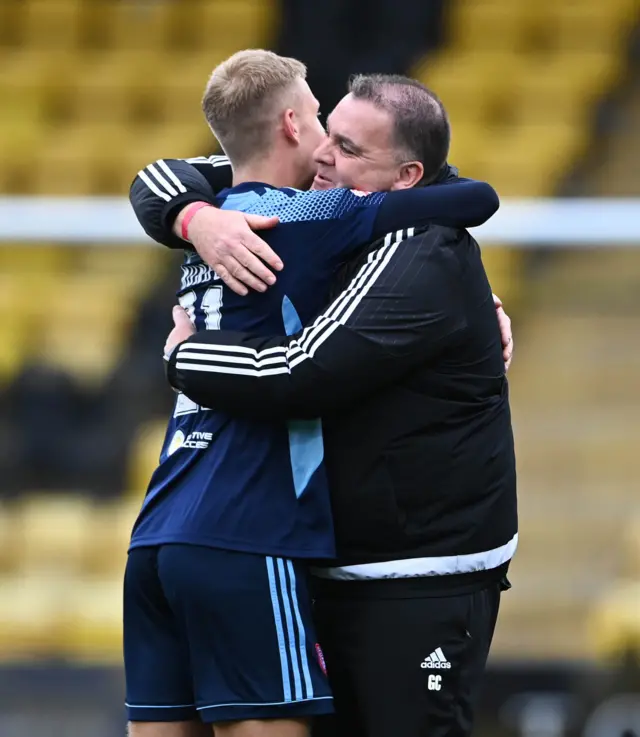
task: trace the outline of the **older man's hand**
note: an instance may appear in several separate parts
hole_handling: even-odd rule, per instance
[[[253,231],[272,228],[279,223],[278,217],[267,217],[249,214],[207,206],[202,208],[195,213],[188,225],[189,240],[204,262],[216,272],[228,287],[238,294],[243,296],[249,293],[247,287],[257,291],[263,292],[277,280],[271,269],[278,271],[283,268],[282,261],[272,249]],[[181,237],[182,231],[182,221],[190,205],[187,205],[178,215],[173,228],[174,232]]]
[[[173,309],[172,314],[174,322],[174,327],[170,333],[165,344],[164,351],[165,358],[169,357],[177,345],[184,341],[196,332],[196,329],[183,308],[177,305]]]
[[[503,349],[503,357],[505,364],[505,370],[508,371],[513,357],[513,351],[514,345],[511,324],[511,320],[504,310],[500,298],[494,294],[493,298],[496,309]]]

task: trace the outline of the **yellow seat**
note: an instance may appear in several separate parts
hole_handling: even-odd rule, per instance
[[[477,83],[477,71],[474,64],[470,62],[468,56],[449,52],[445,52],[432,57],[428,57],[418,64],[413,71],[413,76],[435,92],[442,100],[450,116],[452,125],[476,125],[486,120],[488,105],[488,96],[482,91]],[[466,106],[461,103],[464,99],[468,100]]]
[[[26,49],[21,47],[6,58],[0,68],[0,85],[3,89],[3,97],[18,100],[24,108],[25,103],[34,107],[34,119],[44,125],[50,122],[67,121],[74,92],[74,81],[81,67],[78,62],[78,58],[69,48],[49,49],[44,48]],[[20,114],[22,109],[19,105],[15,116]]]
[[[73,48],[78,46],[80,38],[80,19],[83,0],[24,0],[24,6],[22,19],[22,41],[25,46],[43,49],[50,48]]]
[[[134,296],[128,291],[127,286],[120,281],[110,272],[99,272],[93,273],[78,269],[59,282],[55,294],[50,295],[51,302],[47,308],[47,313],[53,321],[72,321],[77,325],[85,325],[98,328],[106,322],[113,323],[120,327],[124,326],[129,321],[133,307],[132,300]]]
[[[480,153],[482,177],[491,183],[501,196],[533,197],[553,194],[562,177],[583,152],[588,142],[588,131],[570,126],[547,124],[520,126],[496,134],[493,140],[487,138],[487,144]]]
[[[124,125],[94,124],[67,126],[56,135],[51,136],[44,151],[38,161],[33,176],[33,190],[39,194],[102,194],[109,193],[108,187],[118,163],[117,154],[128,147],[130,134]]]
[[[0,275],[0,287],[3,291],[0,301],[3,310],[9,317],[9,323],[22,325],[27,333],[25,337],[28,345],[32,339],[40,337],[31,334],[39,331],[40,325],[50,306],[50,297],[59,274],[55,272],[35,271],[19,271],[12,269]],[[32,294],[37,294],[39,299],[33,299]]]
[[[10,90],[3,88],[0,81],[0,95],[4,101],[0,124],[0,191],[9,194],[27,193],[34,163],[43,147],[47,129],[44,123],[44,111],[42,101],[36,93],[16,87]]]
[[[4,194],[30,194],[33,175],[33,163],[38,157],[43,145],[44,129],[38,125],[38,121],[34,119],[25,119],[21,121],[0,121],[0,192]]]
[[[79,74],[74,96],[70,103],[72,112],[77,119],[94,123],[115,121],[124,127],[127,122],[135,122],[148,120],[155,121],[157,117],[157,99],[161,89],[159,85],[166,72],[162,55],[155,51],[142,48],[119,50],[103,54],[93,63],[84,65]]]
[[[21,553],[20,542],[21,544],[21,537],[18,523],[20,518],[19,513],[15,504],[7,503],[0,503],[0,539],[3,543],[0,547],[0,572],[4,575],[15,570]]]
[[[631,519],[625,531],[624,538],[624,552],[625,556],[624,569],[627,574],[637,580],[640,580],[640,513]]]
[[[99,273],[93,274],[78,270],[57,282],[48,296],[49,301],[44,315],[50,327],[67,325],[71,335],[74,330],[93,329],[107,333],[114,329],[118,331],[125,330],[130,323],[133,307],[133,296],[127,288],[127,284],[114,279],[112,275]]]
[[[13,121],[21,123],[26,120],[40,118],[42,114],[42,106],[40,96],[40,80],[35,76],[39,70],[29,63],[24,54],[12,54],[5,59],[0,67],[0,93],[3,97],[2,120],[3,127]]]
[[[618,50],[622,48],[635,24],[637,17],[638,7],[633,8],[633,3],[625,3],[576,0],[561,3],[555,2],[548,4],[545,18],[547,31],[552,47],[565,52],[605,52],[618,56]]]
[[[607,54],[595,53],[566,53],[568,54],[549,55],[528,65],[523,69],[512,99],[515,119],[528,124],[544,124],[555,123],[577,126],[586,126],[591,117],[593,106],[614,83],[621,73],[617,60]]]
[[[0,326],[0,385],[9,382],[19,371],[24,362],[27,352],[26,348],[27,342],[26,332],[23,325],[19,323],[8,322]],[[5,319],[10,320],[9,316]]]
[[[90,278],[87,274],[80,273],[61,282],[57,290],[50,295],[43,332],[39,345],[39,357],[46,362],[70,372],[80,381],[93,384],[103,381],[116,366],[121,357],[132,315],[133,307],[132,296],[126,285],[101,275]]]
[[[61,637],[63,633],[63,608],[69,593],[69,579],[58,573],[49,573],[41,575],[17,575],[0,577],[0,599],[3,603],[0,607],[0,659],[9,662],[32,658],[59,657],[63,654],[60,649]]]
[[[100,328],[100,334],[97,338],[94,330],[76,331],[75,335],[71,335],[66,329],[53,327],[46,331],[42,339],[42,343],[36,355],[38,360],[72,375],[76,381],[94,389],[107,380],[122,359],[124,350],[123,337],[112,329]]]
[[[97,193],[96,170],[93,162],[90,158],[86,149],[80,141],[75,145],[72,137],[65,133],[58,137],[52,136],[46,148],[35,163],[35,167],[31,176],[31,191],[38,195],[68,195],[91,194]]]
[[[139,169],[160,158],[187,158],[217,151],[217,143],[203,118],[191,123],[164,125],[136,131],[136,135],[130,148],[122,153],[121,163],[127,175],[129,184]]]
[[[88,48],[125,49],[155,49],[159,50],[167,45],[172,23],[182,16],[183,23],[190,22],[190,12],[180,3],[171,1],[167,2],[113,2],[113,0],[92,0],[84,3],[82,16],[83,34]]]
[[[173,25],[174,42],[185,48],[215,49],[224,58],[241,49],[266,47],[273,41],[274,24],[276,16],[276,11],[273,0],[217,0],[213,2],[206,0],[197,0],[190,5],[190,13]]]
[[[91,542],[85,561],[84,571],[86,575],[106,577],[118,577],[124,570],[132,528],[140,510],[141,502],[140,498],[129,500],[121,500],[104,504],[96,504],[93,509],[93,513],[90,530]]]
[[[157,79],[158,91],[158,114],[164,120],[182,123],[195,123],[204,121],[201,102],[208,79],[214,67],[224,59],[224,54],[215,51],[214,53],[181,55],[174,58],[174,63]]]
[[[59,639],[68,658],[85,663],[109,664],[122,663],[122,623],[123,617],[122,606],[123,570],[116,576],[104,579],[88,578],[78,579],[65,602],[63,635]]]
[[[0,313],[5,318],[11,315],[20,314],[20,310],[15,308],[19,303],[21,285],[16,277],[19,272],[8,262],[10,247],[5,247],[0,250],[1,257],[0,264],[0,279]]]
[[[3,98],[2,120],[4,124],[14,120],[39,120],[45,117],[47,110],[46,106],[50,99],[52,92],[57,90],[56,85],[68,84],[76,63],[72,54],[65,50],[48,52],[19,48],[3,58],[0,67],[0,92]]]
[[[42,317],[48,306],[49,287],[55,278],[55,272],[45,276],[41,272],[21,273],[11,269],[4,272],[0,271],[0,314],[2,318],[0,358],[0,373],[5,381],[10,379],[26,360],[34,355],[40,344],[42,324]],[[38,294],[38,299],[33,299],[32,294]]]
[[[119,194],[128,194],[132,182],[139,170],[160,158],[188,158],[218,151],[218,145],[202,116],[196,116],[192,123],[170,123],[144,128],[140,127],[131,131],[130,143],[114,153],[111,162],[113,191]]]
[[[616,582],[602,598],[594,608],[589,621],[590,637],[595,655],[607,660],[619,659],[629,652],[635,653],[636,657],[640,657],[640,579]]]
[[[459,169],[460,175],[466,177],[477,178],[479,171],[480,153],[486,145],[487,133],[484,126],[465,124],[456,125],[452,122],[451,145],[448,161]]]
[[[23,12],[23,8],[22,3],[5,1],[0,4],[0,48],[15,48],[21,41],[21,24]]]
[[[503,108],[507,105],[519,75],[522,61],[518,56],[506,53],[457,53],[450,52],[439,55],[431,60],[427,59],[415,69],[415,76],[435,92],[442,100],[450,115],[452,125],[482,125],[502,116]]]
[[[72,267],[77,252],[72,248],[61,247],[60,244],[38,244],[24,243],[8,244],[0,244],[0,274],[10,274],[16,276],[39,275],[50,276],[58,278]],[[3,297],[0,293],[0,304],[3,304]]]
[[[493,51],[500,50],[516,52],[522,50],[529,44],[530,38],[532,9],[530,4],[513,0],[458,0],[452,7],[448,30],[453,46],[462,50],[474,50]]]
[[[474,126],[479,133],[488,122],[491,116],[491,100],[489,96],[480,94],[477,84],[472,80],[457,80],[453,85],[447,85],[443,80],[434,79],[433,88],[441,99],[447,111],[452,129],[463,127],[470,128]],[[470,95],[464,94],[467,89]]]
[[[103,63],[95,65],[85,66],[79,75],[75,88],[73,103],[73,115],[76,120],[94,122],[111,121],[126,125],[132,115],[133,111],[130,102],[131,94],[127,84],[129,78],[118,77],[110,64]]]
[[[51,495],[39,494],[24,498],[19,504],[17,526],[19,531],[21,555],[20,565],[23,570],[46,572],[73,572],[81,569],[87,549],[90,544],[89,533],[91,517],[91,504],[83,495]]]
[[[482,258],[492,290],[496,294],[502,299],[506,309],[510,314],[517,305],[522,295],[523,255],[519,249],[506,246],[495,246],[480,240],[482,252]]]
[[[131,446],[127,486],[130,498],[141,500],[148,485],[152,474],[158,466],[160,454],[166,433],[167,425],[165,420],[148,422],[140,427]]]
[[[156,278],[165,271],[168,265],[167,255],[163,249],[138,244],[129,246],[116,245],[112,246],[94,246],[78,249],[75,261],[78,269],[89,276],[99,276],[107,278],[120,285],[122,289],[126,291],[135,289],[137,298],[144,297],[143,290],[150,289],[154,286]]]
[[[174,122],[156,126],[151,126],[146,129],[139,128],[132,132],[132,144],[127,148],[120,151],[114,164],[117,164],[116,172],[117,192],[124,194],[128,193],[131,183],[139,170],[160,158],[186,158],[212,154],[220,151],[219,145],[204,120],[204,116],[196,114],[191,122]]]

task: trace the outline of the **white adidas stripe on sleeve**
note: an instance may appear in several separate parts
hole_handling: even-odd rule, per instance
[[[159,171],[154,164],[151,164],[146,167],[147,172],[151,174],[159,184],[163,186],[165,190],[169,194],[174,197],[178,195],[178,191],[176,189]]]
[[[164,160],[161,159],[156,162],[157,164],[169,178],[177,188],[180,193],[186,193],[187,189],[182,183],[177,176],[169,167]]]
[[[275,347],[261,351],[244,347],[188,343],[178,348],[176,367],[180,370],[243,375],[257,377],[289,373],[297,366],[313,356],[339,326],[347,325],[350,317],[388,266],[402,241],[414,235],[414,228],[385,236],[383,246],[371,253],[349,285],[312,325],[304,329],[300,338],[290,343],[288,347]],[[237,368],[227,365],[233,363]]]
[[[171,169],[164,160],[160,159],[138,172],[138,176],[149,188],[155,194],[168,202],[180,193],[186,193],[187,189],[177,175]],[[227,156],[216,155],[209,157],[196,157],[182,160],[187,163],[196,164],[209,164],[214,167],[227,166],[231,165]]]
[[[139,178],[145,183],[152,192],[163,199],[168,202],[172,199],[170,195],[163,191],[153,182],[145,171],[141,169],[138,173]]]

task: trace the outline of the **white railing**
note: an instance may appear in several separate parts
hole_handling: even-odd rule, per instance
[[[486,224],[472,231],[482,243],[523,247],[589,246],[594,245],[636,246],[640,244],[640,199],[594,199],[504,199],[498,213]],[[138,224],[125,198],[0,197],[0,241],[23,242],[98,243],[129,244],[133,242],[144,244],[151,243]]]

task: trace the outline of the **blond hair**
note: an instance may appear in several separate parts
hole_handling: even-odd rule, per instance
[[[284,101],[282,93],[298,78],[305,79],[307,70],[303,63],[292,58],[283,57],[267,50],[253,49],[237,52],[214,69],[207,84],[202,101],[202,108],[209,126],[234,165],[241,164],[264,151],[270,144],[269,138],[275,121]]]

